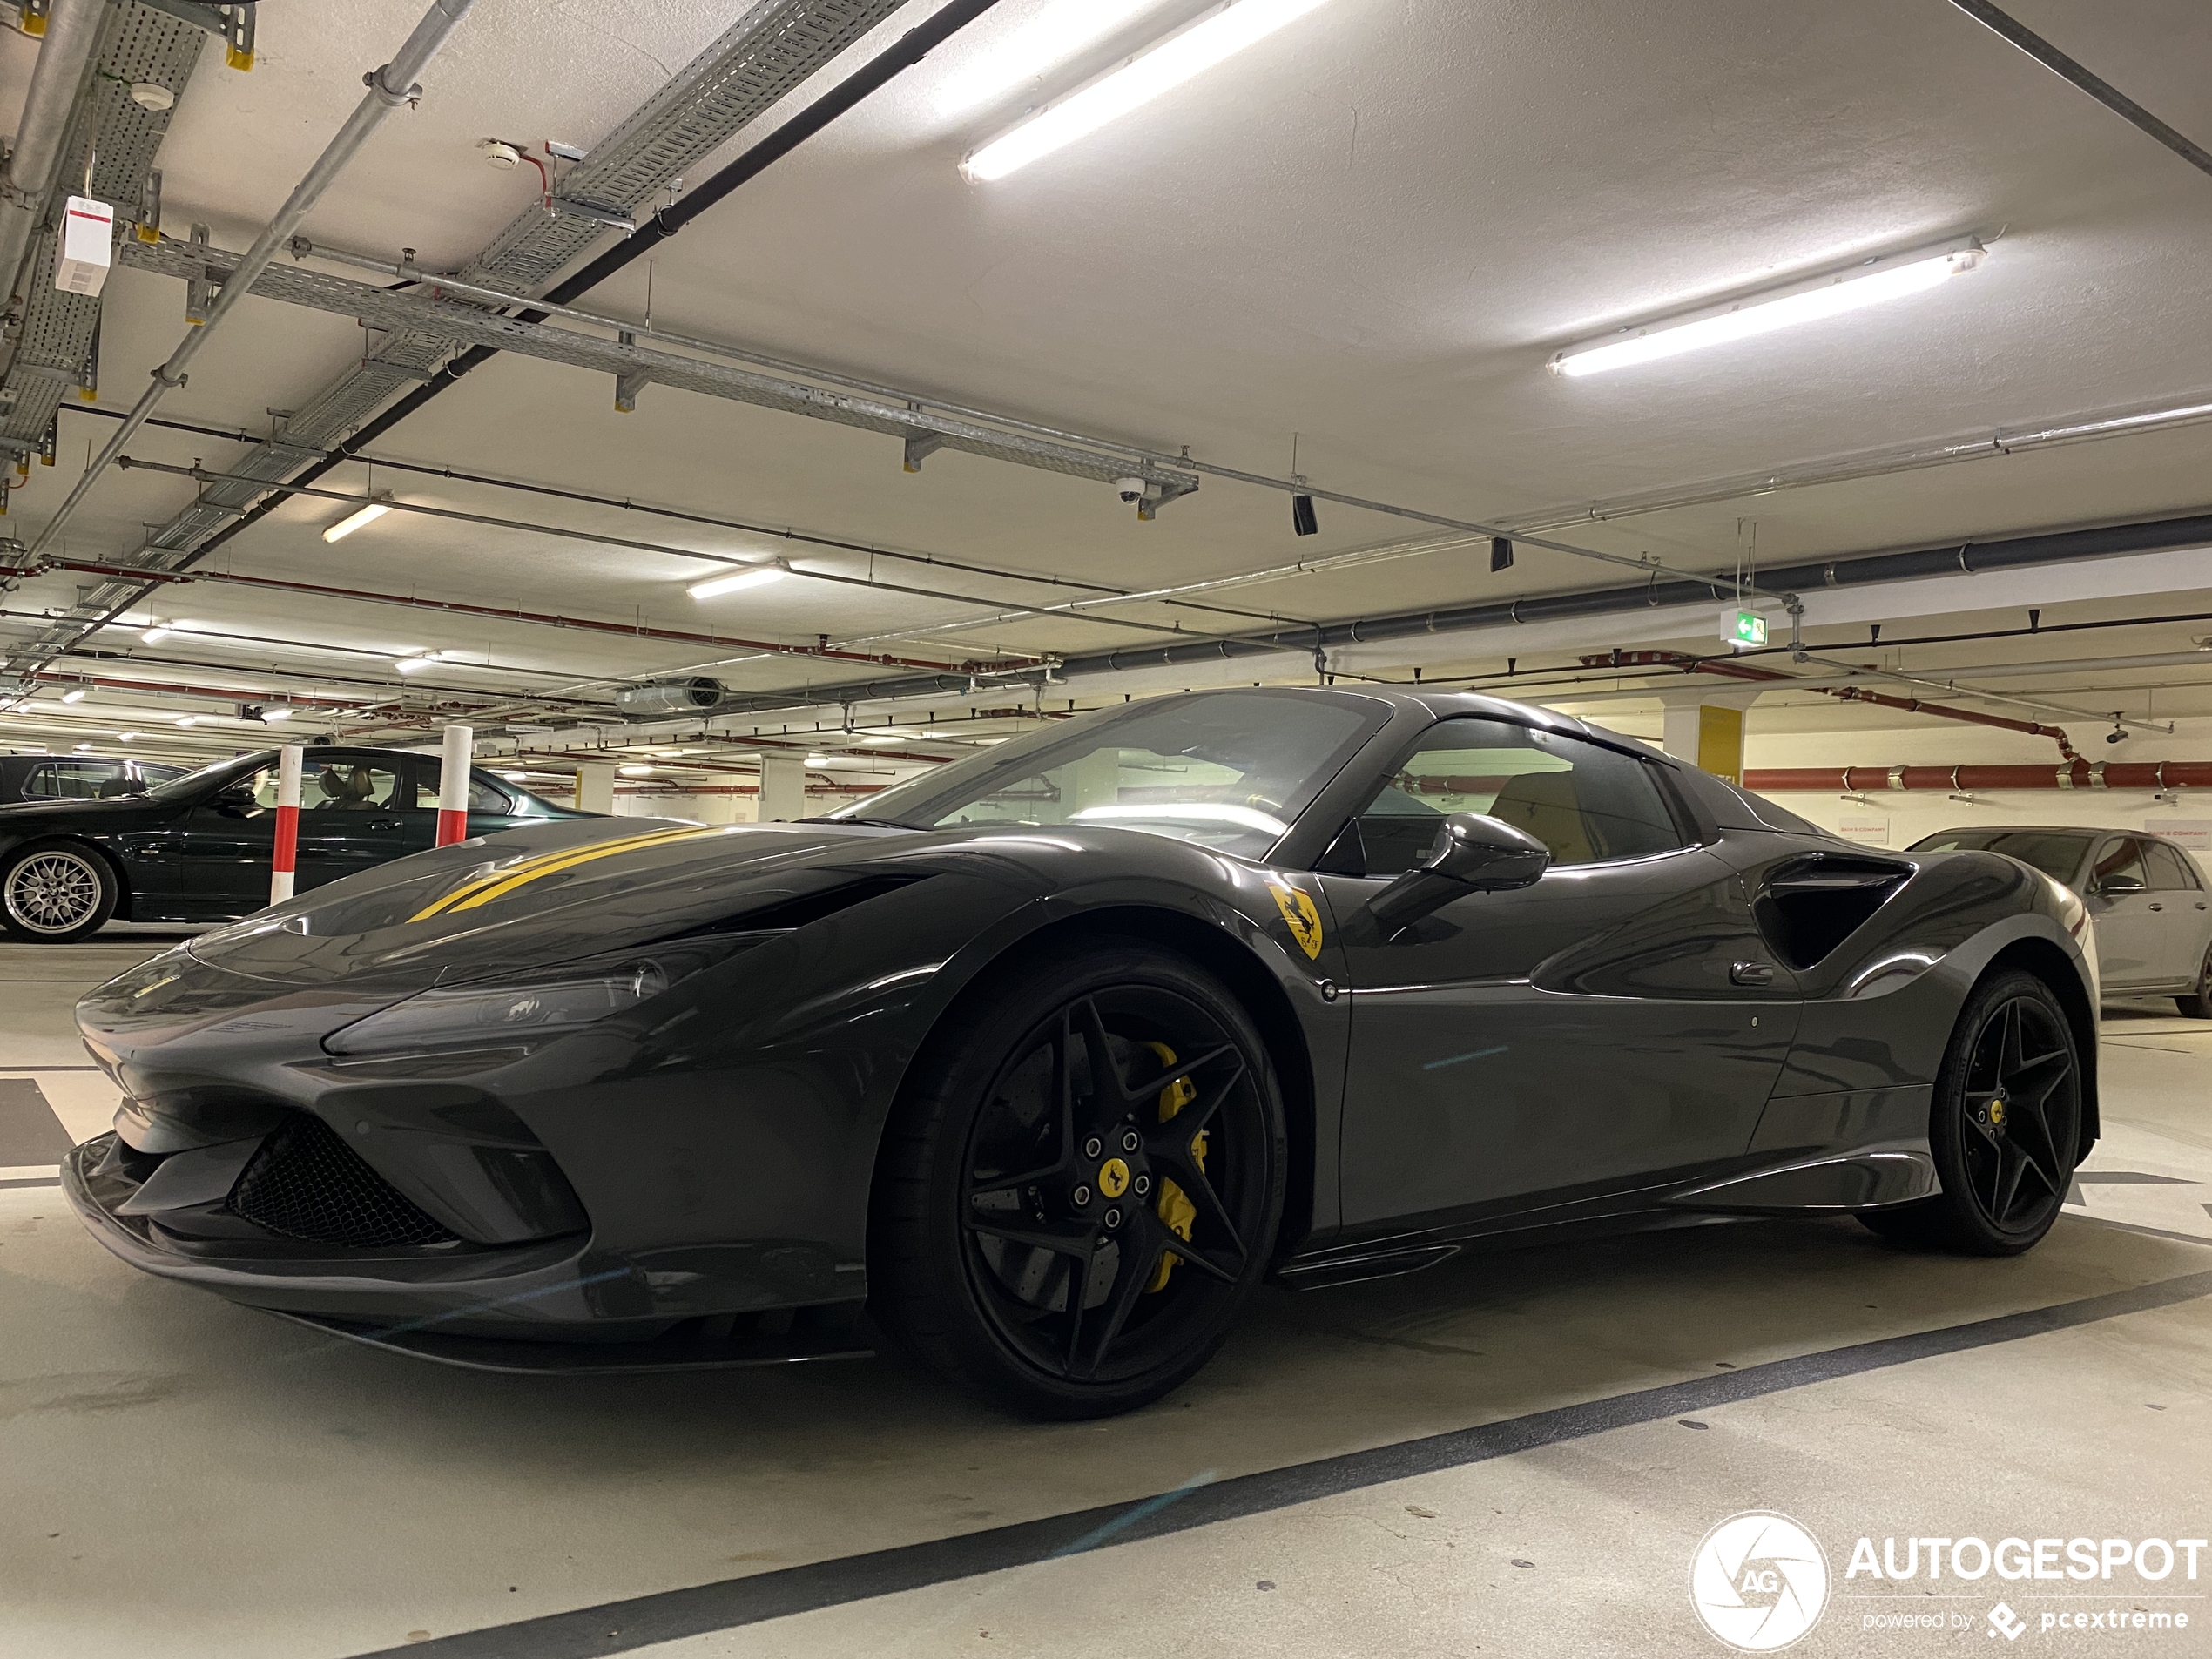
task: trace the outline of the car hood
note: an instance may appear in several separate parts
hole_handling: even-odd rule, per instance
[[[192,941],[191,957],[233,974],[300,988],[350,981],[408,990],[475,978],[520,966],[542,966],[727,924],[866,877],[856,867],[886,839],[907,840],[906,833],[825,824],[705,826],[669,820],[597,819],[556,822],[469,841],[388,862]]]

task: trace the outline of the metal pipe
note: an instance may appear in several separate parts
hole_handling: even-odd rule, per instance
[[[2068,765],[1923,765],[1747,769],[1743,777],[1744,788],[1763,793],[1807,791],[1848,792],[1875,791],[1988,791],[2060,789],[2152,790],[2186,787],[2212,787],[2212,761],[2092,762],[2078,759]]]
[[[2022,664],[1988,664],[1929,668],[1916,675],[1905,675],[1873,667],[1836,663],[1834,673],[1791,677],[1787,689],[1817,691],[1859,683],[1868,678],[1902,679],[1956,695],[1979,697],[1988,695],[1958,683],[1981,678],[2022,678],[2176,667],[2212,668],[2212,652],[2195,651]],[[1657,688],[1595,691],[1576,699],[1582,702],[1648,698],[1657,695]],[[2099,712],[2066,710],[2072,717],[2101,720],[2109,717]]]
[[[201,325],[188,330],[165,363],[152,371],[152,382],[28,550],[34,556],[56,537],[105,471],[169,390],[185,383],[189,364],[250,291],[253,282],[330,185],[395,108],[418,101],[422,91],[416,79],[469,10],[475,0],[432,0],[432,4],[391,61],[367,76],[368,93],[240,260]]]
[[[2185,137],[2039,35],[2024,26],[1988,0],[1952,0],[1955,6],[2045,66],[2202,171],[2212,175],[2212,153]]]
[[[51,0],[45,34],[38,51],[3,180],[0,180],[0,282],[11,295],[35,233],[43,224],[60,161],[69,123],[106,10],[104,0]]]
[[[1914,699],[1889,698],[1853,686],[1817,689],[1841,700],[1861,701],[1907,711],[2054,738],[2063,759],[2069,762],[2079,758],[2067,733],[2060,729]],[[1797,677],[1785,672],[1716,659],[1696,663],[1691,671],[1741,680],[1798,685]]]
[[[446,363],[436,374],[354,432],[338,446],[338,451],[295,475],[293,482],[305,483],[323,476],[342,458],[367,447],[492,355],[493,348],[478,345]],[[862,70],[845,85],[868,77],[871,90],[883,82],[872,78],[878,64],[889,68],[882,81],[910,66],[988,7],[991,0],[958,0]],[[819,124],[804,126],[789,143],[782,140],[810,119],[806,111],[792,121],[729,164],[725,172],[745,167],[752,156],[777,145],[772,161],[788,152],[798,139],[819,129]],[[187,556],[185,564],[193,563],[270,510],[274,502],[266,502],[206,540]],[[581,271],[551,288],[545,298],[563,305],[587,290]],[[833,89],[819,105],[828,110],[828,100],[840,98],[840,89]],[[840,101],[833,111],[841,114],[851,104]],[[528,310],[520,314],[523,320],[536,320]],[[600,261],[594,261],[585,271],[597,270]]]
[[[145,591],[191,583],[211,583],[378,604],[437,612],[700,645],[732,648],[757,653],[895,667],[934,669],[967,680],[978,676],[998,678],[1017,671],[980,664],[926,664],[911,659],[655,627],[644,624],[611,622],[280,578],[204,570],[186,572],[157,571],[101,562],[45,558],[34,563],[0,565],[0,578],[36,577],[57,570],[140,582]],[[111,616],[98,625],[113,625]]]

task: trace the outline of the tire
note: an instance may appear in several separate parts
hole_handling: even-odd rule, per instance
[[[950,1016],[919,1062],[879,1152],[869,1231],[870,1312],[903,1349],[961,1389],[1026,1417],[1072,1420],[1128,1412],[1163,1396],[1197,1372],[1220,1346],[1269,1264],[1284,1204],[1288,1150],[1280,1090],[1264,1042],[1242,1005],[1217,980],[1185,959],[1137,940],[1100,940],[1051,963],[1004,974]]]
[[[2212,950],[2208,950],[2194,989],[2174,999],[2182,1016],[2201,1019],[2212,1019]]]
[[[2027,972],[2008,970],[1978,985],[1960,1013],[1935,1087],[1929,1138],[1942,1189],[1938,1196],[1912,1204],[1858,1213],[1863,1224],[1897,1244],[1979,1256],[2016,1256],[2036,1244],[2055,1223],[2071,1185],[2082,1118],[2080,1060],[2074,1035],[2057,996],[2042,980]]]
[[[71,942],[96,932],[113,914],[119,895],[118,879],[104,857],[91,847],[75,842],[49,841],[18,849],[0,864],[0,927],[15,939],[49,944]]]

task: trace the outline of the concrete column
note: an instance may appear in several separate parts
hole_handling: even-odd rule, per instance
[[[1747,711],[1757,692],[1735,692],[1716,696],[1700,691],[1669,693],[1664,698],[1662,749],[1669,754],[1740,785],[1743,765],[1743,742]]]
[[[806,792],[806,771],[803,756],[765,754],[760,765],[759,821],[793,821],[809,814]]]
[[[577,808],[585,812],[609,814],[614,813],[614,789],[617,770],[613,764],[593,764],[582,765],[578,770],[576,799]]]

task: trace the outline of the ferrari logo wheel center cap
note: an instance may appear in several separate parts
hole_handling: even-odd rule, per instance
[[[1124,1160],[1116,1157],[1109,1160],[1100,1167],[1097,1178],[1099,1191],[1109,1199],[1120,1197],[1129,1188],[1131,1177],[1130,1167]]]

